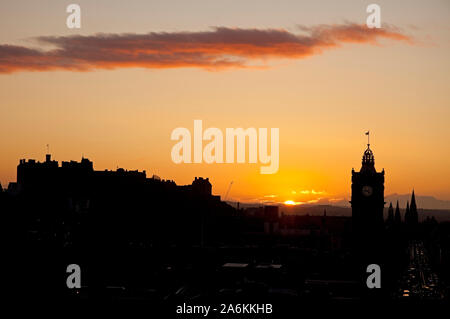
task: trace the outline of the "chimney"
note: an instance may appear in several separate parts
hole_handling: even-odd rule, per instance
[[[51,154],[46,154],[46,162],[50,162],[51,160]]]

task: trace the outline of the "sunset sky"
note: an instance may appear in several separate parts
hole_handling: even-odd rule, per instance
[[[370,130],[376,169],[386,169],[386,194],[410,192],[450,200],[450,1],[372,1],[380,5],[383,29],[365,28],[367,1],[301,1],[297,0],[219,1],[204,0],[126,1],[113,0],[33,1],[16,0],[0,2],[0,181],[3,187],[16,179],[16,167],[20,158],[44,159],[47,143],[55,160],[80,160],[82,155],[92,160],[96,170],[123,168],[143,170],[181,184],[191,183],[195,176],[209,177],[213,185],[213,193],[223,196],[232,180],[230,199],[242,201],[308,202],[341,200],[350,196],[351,168],[359,169],[366,142],[365,131]],[[179,126],[192,130],[195,119],[201,119],[205,128],[280,128],[280,168],[275,175],[260,175],[259,164],[174,164],[171,159],[171,131]],[[66,5],[77,2],[81,7],[81,29],[67,29]]]

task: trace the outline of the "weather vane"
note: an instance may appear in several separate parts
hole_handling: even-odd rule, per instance
[[[370,146],[370,131],[368,131],[364,133],[366,134],[364,135],[367,135],[368,140],[368,144],[366,145]]]

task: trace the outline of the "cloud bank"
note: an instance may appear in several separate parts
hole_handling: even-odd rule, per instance
[[[6,44],[0,46],[0,73],[11,73],[21,71],[49,71],[56,70],[79,71],[89,71],[97,69],[136,68],[158,69],[167,68],[198,68],[210,70],[221,70],[231,68],[252,68],[263,67],[269,59],[300,59],[319,54],[326,50],[338,48],[346,43],[377,44],[380,39],[387,39],[412,43],[412,39],[393,26],[385,26],[379,29],[369,29],[364,25],[347,23],[331,25],[320,25],[312,27],[299,27],[299,35],[282,29],[250,29],[218,27],[202,32],[166,32],[142,34],[97,34],[90,36],[46,36],[34,38],[38,44],[53,48],[46,50]]]

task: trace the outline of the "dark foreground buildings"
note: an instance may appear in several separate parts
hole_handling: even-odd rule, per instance
[[[17,182],[9,185],[7,190],[0,192],[0,207],[7,225],[11,225],[8,234],[13,252],[7,263],[11,268],[9,277],[19,298],[46,298],[82,302],[88,300],[128,300],[166,307],[170,313],[173,306],[181,303],[268,302],[283,306],[274,309],[292,309],[311,302],[353,303],[365,300],[443,300],[449,281],[449,225],[431,220],[419,222],[414,193],[404,215],[397,204],[395,211],[391,205],[385,222],[383,218],[384,202],[384,171],[376,172],[373,153],[368,146],[363,156],[362,166],[359,172],[352,171],[352,217],[328,216],[326,210],[320,216],[287,214],[277,206],[254,207],[235,209],[212,194],[212,185],[207,178],[195,178],[191,185],[179,186],[174,181],[162,180],[155,176],[147,179],[146,172],[118,169],[114,171],[96,171],[88,159],[59,163],[47,155],[44,162],[20,160],[17,171]],[[373,262],[382,268],[382,288],[375,292],[367,288],[365,267]],[[66,285],[66,266],[78,263],[82,272],[82,289],[68,289]]]
[[[411,204],[407,203],[403,224],[398,202],[395,213],[391,202],[390,204],[386,221],[384,219],[384,193],[385,173],[384,169],[380,172],[376,172],[374,155],[368,143],[362,158],[362,165],[359,173],[352,169],[352,195],[351,199],[352,215],[352,251],[360,276],[364,277],[368,265],[375,264],[380,266],[383,274],[380,289],[365,290],[366,298],[386,299],[391,298],[407,299],[412,297],[421,300],[443,300],[443,293],[441,283],[438,278],[437,274],[432,271],[424,241],[429,234],[419,224],[419,219],[414,190],[411,197]],[[401,272],[406,268],[415,270],[422,268],[427,271],[418,271],[400,283],[398,282]],[[417,258],[417,251],[420,251],[421,257]],[[433,224],[432,220],[428,220],[429,225]]]

